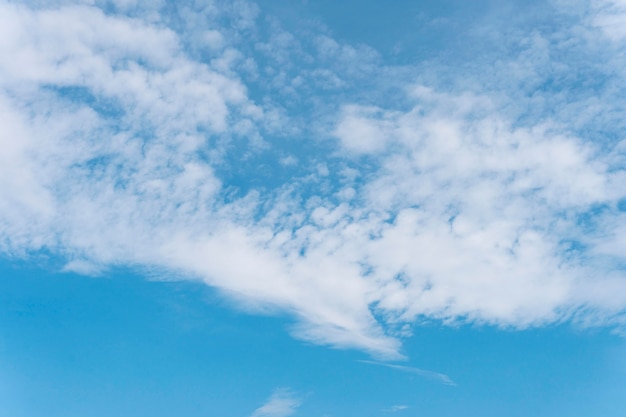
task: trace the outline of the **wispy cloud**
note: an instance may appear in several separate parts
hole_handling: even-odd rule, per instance
[[[301,404],[302,403],[301,399],[288,389],[280,388],[273,393],[266,403],[253,412],[250,417],[287,417],[293,415]]]
[[[407,405],[395,405],[383,410],[383,412],[392,413],[393,413],[406,410],[409,408]]]
[[[456,384],[450,377],[445,374],[441,373],[408,366],[399,365],[383,362],[364,360],[360,360],[357,362],[373,365],[385,367],[407,373],[415,375],[436,381],[446,385],[456,386]],[[406,408],[406,406],[395,406],[398,407],[405,407],[393,411],[398,411],[402,409]]]

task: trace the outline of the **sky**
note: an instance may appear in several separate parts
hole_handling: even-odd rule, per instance
[[[0,0],[0,414],[14,417],[195,416],[254,417],[517,416],[622,417],[626,406],[626,39],[626,0],[441,1],[217,0]]]

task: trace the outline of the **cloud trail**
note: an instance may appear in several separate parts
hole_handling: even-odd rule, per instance
[[[417,375],[424,378],[430,379],[445,385],[456,386],[457,384],[447,375],[437,372],[422,369],[414,367],[400,365],[374,361],[364,360],[360,360],[357,362],[373,365],[385,367],[407,373]],[[394,408],[390,411],[398,411],[405,408]],[[401,407],[400,405],[395,407]]]
[[[301,404],[301,400],[297,397],[289,390],[280,388],[275,390],[266,403],[260,407],[251,414],[251,417],[288,417],[294,414]]]

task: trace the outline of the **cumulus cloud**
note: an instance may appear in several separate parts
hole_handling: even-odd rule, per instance
[[[120,2],[115,12],[105,13],[98,4],[63,2],[46,6],[0,1],[0,235],[0,249],[5,256],[31,257],[42,250],[55,254],[69,271],[95,275],[114,265],[158,267],[208,283],[248,309],[288,311],[294,318],[293,335],[316,343],[361,349],[385,359],[401,359],[401,339],[418,320],[464,321],[521,327],[573,319],[581,323],[604,325],[621,322],[626,304],[626,282],[622,272],[624,241],[624,142],[599,143],[558,115],[522,118],[507,107],[512,99],[491,93],[427,87],[405,79],[399,104],[381,99],[384,93],[352,94],[364,79],[421,70],[385,66],[371,48],[345,45],[321,33],[305,41],[272,25],[265,39],[256,26],[260,8],[245,2],[194,9],[190,3],[180,5],[181,22],[139,2]],[[550,61],[550,39],[536,35],[527,47]],[[323,94],[344,88],[334,104]],[[230,13],[233,24],[220,25],[221,13]],[[287,142],[285,135],[302,135],[300,142]],[[304,108],[292,111],[300,98]],[[307,69],[298,74],[298,62]]]
[[[422,315],[446,318],[461,317],[519,325],[558,318],[571,299],[579,282],[591,279],[575,262],[567,262],[573,242],[589,241],[580,228],[579,217],[598,204],[613,204],[622,197],[620,191],[611,186],[614,180],[591,146],[575,138],[566,136],[549,124],[517,129],[495,114],[488,100],[470,96],[452,97],[417,88],[419,105],[407,112],[395,114],[381,110],[389,126],[377,136],[387,144],[388,152],[377,152],[381,168],[371,175],[371,179],[363,188],[363,206],[388,215],[394,221],[379,225],[379,238],[370,240],[367,260],[372,273],[390,285],[389,298],[380,297],[378,307],[394,310],[406,303],[399,316],[411,319]]]

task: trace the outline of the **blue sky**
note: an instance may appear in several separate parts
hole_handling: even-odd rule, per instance
[[[626,3],[621,0],[547,1],[397,1],[391,5],[370,1],[178,1],[101,0],[39,2],[0,0],[0,412],[9,416],[208,416],[279,417],[296,416],[623,416],[626,387],[626,257],[626,149],[624,116],[626,80]]]

